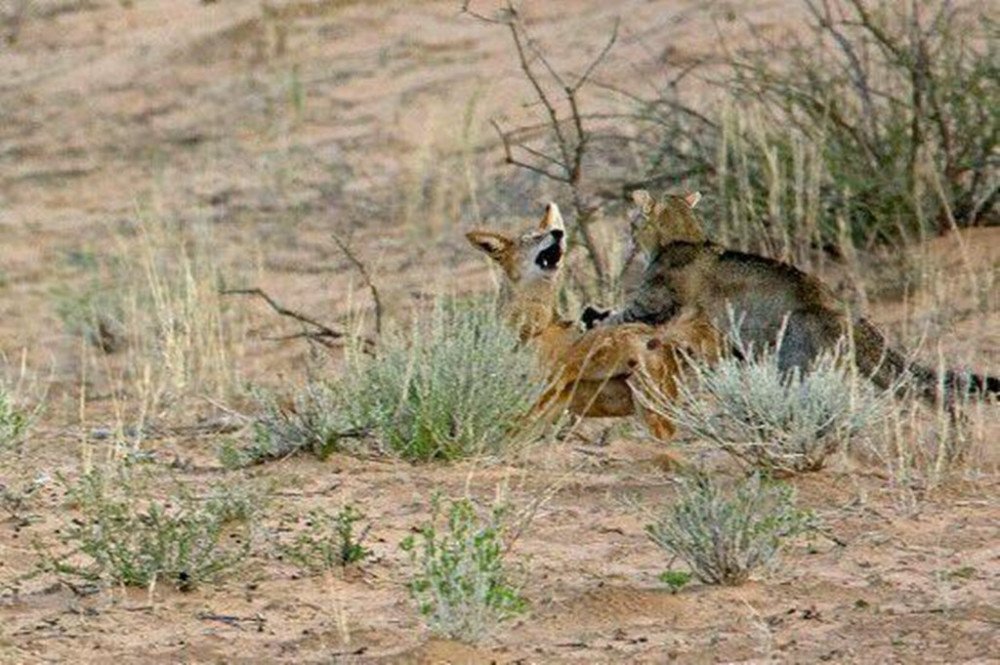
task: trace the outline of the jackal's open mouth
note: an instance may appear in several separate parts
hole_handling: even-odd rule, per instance
[[[545,271],[553,271],[557,269],[561,261],[563,254],[562,242],[558,240],[553,244],[540,252],[536,257],[535,262],[538,267]]]

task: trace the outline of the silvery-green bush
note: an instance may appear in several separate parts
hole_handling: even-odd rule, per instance
[[[42,568],[88,581],[149,588],[153,584],[169,584],[182,591],[189,591],[203,584],[217,581],[237,568],[250,552],[261,497],[238,486],[219,484],[205,497],[198,497],[181,485],[165,498],[156,497],[147,486],[148,476],[139,477],[126,468],[113,474],[96,472],[83,476],[75,485],[67,485],[67,495],[82,516],[68,521],[61,531],[61,538],[71,549],[69,555],[57,556],[42,550]]]
[[[796,508],[794,491],[790,486],[768,482],[758,473],[727,489],[706,475],[697,475],[681,480],[680,494],[677,502],[664,508],[654,523],[647,525],[646,531],[653,542],[684,561],[701,581],[708,584],[739,585],[746,581],[752,572],[775,562],[787,539],[810,528],[810,515]]]
[[[497,454],[524,440],[533,427],[524,418],[545,386],[545,375],[534,351],[522,344],[489,305],[441,301],[425,315],[414,320],[407,330],[385,334],[372,355],[359,346],[348,349],[346,360],[336,376],[320,382],[312,382],[284,408],[272,397],[259,397],[262,411],[256,422],[254,445],[247,451],[251,458],[277,457],[302,448],[325,454],[333,450],[374,449],[414,461],[447,460],[483,454]]]
[[[697,437],[712,443],[753,467],[767,471],[790,472],[816,471],[822,468],[830,455],[867,432],[870,426],[884,416],[892,391],[878,391],[866,378],[857,376],[848,353],[839,351],[821,355],[807,371],[781,371],[777,350],[756,350],[737,341],[733,342],[740,353],[728,355],[713,363],[701,358],[688,357],[676,399],[665,395],[649,384],[639,398]]]

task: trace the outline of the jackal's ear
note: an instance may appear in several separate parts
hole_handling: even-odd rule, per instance
[[[564,222],[559,209],[556,203],[550,202],[546,207],[545,214],[539,224],[539,230],[546,231],[555,229],[564,230]]]
[[[511,240],[505,236],[497,233],[486,231],[471,231],[466,233],[466,237],[473,246],[485,253],[495,260],[499,260],[502,255],[509,249],[512,244]]]
[[[634,203],[645,216],[651,214],[655,203],[654,199],[648,191],[643,189],[639,189],[632,192],[631,196]]]
[[[698,203],[701,200],[702,196],[700,192],[695,192],[687,194],[683,197],[688,206],[693,209]]]

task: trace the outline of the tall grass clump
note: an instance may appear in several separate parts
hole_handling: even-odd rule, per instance
[[[121,416],[139,431],[146,421],[160,415],[166,406],[193,395],[225,399],[240,391],[239,361],[245,338],[246,323],[219,293],[227,278],[236,279],[228,273],[220,249],[209,224],[170,219],[144,207],[137,210],[135,219],[109,228],[108,250],[81,252],[70,257],[69,267],[77,272],[69,287],[55,293],[56,308],[70,332],[82,335],[105,355],[98,364],[116,397],[130,397],[130,412]]]
[[[133,287],[125,292],[125,310],[132,329],[130,339],[134,365],[151,375],[154,389],[159,395],[172,396],[196,393],[224,397],[238,388],[237,361],[243,337],[240,320],[228,314],[228,306],[219,291],[225,283],[224,268],[216,240],[207,224],[181,224],[162,219],[140,218],[135,231],[138,246],[120,246],[120,262],[133,279]]]
[[[940,400],[931,409],[915,392],[897,400],[873,436],[858,442],[853,451],[856,457],[881,469],[888,480],[895,497],[905,511],[915,510],[921,500],[932,495],[949,481],[963,476],[972,477],[995,466],[991,449],[996,438],[993,429],[995,406],[983,395],[957,394],[952,404]],[[936,370],[943,373],[944,367],[941,362]]]
[[[200,585],[216,581],[237,567],[250,552],[258,498],[241,495],[232,488],[220,486],[208,497],[199,497],[184,488],[178,488],[164,498],[158,498],[127,469],[111,476],[98,472],[88,474],[68,489],[71,505],[80,512],[80,518],[69,520],[62,530],[61,538],[70,548],[69,555],[57,556],[42,551],[43,569],[89,581],[147,588],[158,583],[170,584],[182,591],[192,590]]]
[[[442,507],[438,497],[433,497],[431,521],[422,526],[417,535],[407,537],[400,546],[408,553],[414,569],[409,586],[410,593],[434,634],[469,642],[477,642],[491,634],[500,623],[526,611],[528,602],[520,595],[521,586],[513,581],[505,563],[507,550],[503,508],[495,505],[487,516],[481,516],[470,499],[452,501],[445,512],[442,526]]]
[[[648,405],[697,437],[713,444],[754,468],[772,472],[793,473],[815,471],[823,468],[829,456],[863,435],[884,415],[891,392],[877,392],[869,382],[854,373],[852,359],[845,351],[822,354],[807,371],[783,371],[779,364],[780,342],[776,349],[758,350],[734,341],[738,352],[711,363],[701,358],[689,357],[676,399],[664,395],[647,382],[640,396]]]
[[[701,581],[708,584],[741,585],[755,571],[775,564],[788,539],[809,530],[811,521],[809,514],[796,508],[794,491],[790,486],[768,482],[758,473],[729,488],[725,488],[705,474],[681,479],[681,488],[677,502],[665,507],[655,521],[646,527],[647,534],[654,543],[674,556],[681,558]]]
[[[524,418],[544,387],[545,379],[533,350],[521,346],[516,335],[500,321],[491,307],[442,301],[426,315],[415,319],[408,331],[389,332],[382,337],[375,355],[366,354],[361,347],[349,349],[344,367],[335,379],[308,385],[289,407],[280,407],[272,400],[262,402],[264,409],[257,421],[255,446],[264,458],[270,450],[282,454],[298,449],[321,451],[357,449],[360,438],[385,453],[415,461],[448,460],[484,454],[498,454],[527,437]]]
[[[27,364],[27,352],[23,351],[18,367],[15,371],[4,354],[0,353],[0,453],[18,449],[24,443],[31,428],[45,406],[45,388],[29,371]],[[9,460],[9,456],[0,455],[0,470],[5,462]]]

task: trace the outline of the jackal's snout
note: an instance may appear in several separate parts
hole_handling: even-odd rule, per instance
[[[535,263],[537,267],[546,272],[553,272],[558,269],[565,252],[565,227],[560,211],[556,203],[551,202],[546,205],[545,213],[537,229],[547,235],[548,244],[542,248],[535,257]]]

